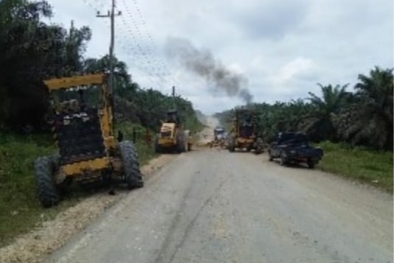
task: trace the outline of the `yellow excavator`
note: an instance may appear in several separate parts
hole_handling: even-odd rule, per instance
[[[178,114],[176,110],[171,110],[167,112],[167,120],[163,121],[159,132],[156,137],[154,146],[156,154],[157,153],[173,152],[180,153],[192,150],[191,149],[190,131],[186,130],[183,130]]]

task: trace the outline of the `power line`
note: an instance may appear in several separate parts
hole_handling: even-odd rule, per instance
[[[148,52],[145,51],[138,42],[138,41],[135,35],[131,30],[131,27],[127,25],[126,19],[122,15],[122,21],[124,24],[126,29],[131,35],[137,48],[132,48],[132,51],[134,51],[134,56],[136,56],[136,49],[138,49],[142,55],[143,61],[149,67],[145,69],[137,64],[134,65],[141,71],[147,73],[146,76],[150,81],[155,82],[159,84],[159,86],[163,88],[162,83],[163,82],[167,84],[167,81],[160,73],[162,69],[163,65],[158,63],[155,69],[154,65],[155,63],[152,64],[152,61],[148,58],[148,54],[154,58],[152,55],[152,51],[148,48],[147,49]],[[132,20],[134,26],[141,39],[142,36],[137,24],[133,17],[133,16],[128,6],[124,1],[125,9]],[[96,6],[86,0],[83,0],[85,3],[97,11],[98,11],[97,5],[100,5],[101,8],[105,5],[103,3],[98,1],[99,0],[94,0]],[[151,76],[156,76],[160,78],[162,82],[153,81]],[[125,43],[124,46],[127,51],[129,51],[132,45]],[[155,44],[149,32],[147,32],[149,41]],[[169,73],[166,74],[171,76],[176,84],[179,84],[179,81],[175,80],[173,76]],[[108,14],[99,17],[110,17],[112,12],[108,12]],[[145,22],[140,14],[141,21],[142,19],[144,24]],[[138,6],[136,10],[140,13]],[[111,22],[111,29],[113,24]],[[111,32],[115,32],[112,29]],[[126,52],[130,55],[132,55],[128,52]],[[166,68],[166,65],[163,66]],[[112,41],[112,34],[111,39]]]
[[[125,27],[131,35],[137,47],[140,51],[144,60],[143,61],[143,62],[148,64],[146,70],[139,67],[138,68],[143,71],[148,73],[151,76],[158,76],[163,82],[167,83],[167,80],[160,74],[161,66],[158,62],[156,68],[153,62],[153,65],[152,62],[148,55],[152,55],[152,51],[150,50],[148,46],[147,45],[147,50],[144,50],[138,42],[138,41],[135,35],[131,30],[131,27],[127,25],[127,21],[122,17],[123,22],[126,26]],[[139,35],[140,38],[142,38],[141,31],[140,31],[136,22],[134,19],[132,14],[127,5],[125,4],[124,8],[130,17],[133,23],[134,27]],[[127,46],[127,50],[129,50],[132,45]],[[148,31],[148,35],[151,39],[151,36]],[[133,47],[133,51],[135,51]],[[134,55],[136,55],[135,52]],[[161,82],[160,85],[161,87]]]
[[[168,66],[167,65],[164,60],[160,59],[158,59],[161,64],[162,64],[164,68],[167,72],[163,73],[166,75],[169,75],[175,83],[179,84],[179,82],[171,73]],[[139,7],[138,6],[137,0],[132,0],[136,8],[135,8],[138,14],[143,25],[144,26],[146,27],[147,25],[146,20],[145,20]],[[146,33],[147,31],[148,38],[151,43],[153,47],[153,48],[157,48],[157,46],[152,36],[147,28],[146,29]]]
[[[126,29],[128,32],[132,37],[134,41],[133,42],[137,47],[140,51],[143,56],[143,60],[144,59],[148,61],[148,64],[151,64],[149,59],[139,43],[138,42],[137,38],[136,38],[134,33],[131,30],[131,28],[128,24],[127,26],[127,21],[122,16],[122,20],[124,24]],[[142,68],[136,65],[141,71],[143,71],[147,73],[147,77],[152,81],[152,80],[151,76],[155,74],[150,73],[153,72],[152,68],[147,68],[147,69]],[[136,47],[135,49],[132,44],[130,44],[126,47],[125,45],[125,48],[128,52],[130,49],[131,46],[132,51],[136,51]],[[134,52],[135,57],[138,57],[138,55]],[[162,83],[159,82],[159,86],[162,86]],[[148,65],[149,66],[153,67],[152,66],[152,65]],[[137,29],[138,31],[138,27],[136,27]],[[142,61],[145,62],[146,64],[146,61]],[[159,77],[161,77],[160,74]]]
[[[159,83],[159,86],[161,86],[161,83],[156,80],[154,81],[152,81],[152,75],[149,71],[149,69],[142,67],[137,63],[133,63],[139,70],[145,72],[147,77],[153,82]],[[133,45],[132,43],[128,43],[126,40],[126,43],[123,43],[123,46],[126,51],[127,54],[132,55],[128,52],[130,52],[130,48],[133,52],[135,57],[136,55],[136,49]],[[123,21],[126,26],[125,27],[129,34],[131,34],[132,38],[134,39],[134,43],[138,42],[137,41],[137,40],[134,35],[134,34],[125,23],[125,21]],[[139,45],[138,43],[137,46]]]
[[[153,61],[157,59],[157,64],[160,71],[156,74],[165,82],[167,82],[167,81],[164,76],[170,75],[166,66],[161,60],[160,62],[160,58],[154,57],[152,56],[152,52],[147,43],[146,47],[147,51],[148,54],[149,52],[152,57]],[[141,39],[142,37],[141,33],[133,16],[130,10],[130,9],[126,3],[127,2],[123,0],[122,3],[123,1],[124,8],[130,17],[137,31],[140,35]],[[140,15],[140,10],[137,5],[136,8],[135,8],[139,14],[141,21],[142,19],[142,23],[145,27],[146,23],[144,19],[143,19],[141,13]],[[148,30],[145,28],[147,30],[145,30],[148,36],[148,42],[150,42],[154,44],[154,42]],[[156,45],[151,45],[154,46]]]
[[[92,8],[93,9],[97,12],[99,11],[99,7],[98,9],[97,4],[101,7],[104,7],[104,4],[103,3],[99,3],[97,0],[93,1],[96,3],[95,4],[91,4],[93,3],[86,1],[88,0],[83,0],[85,4]],[[154,83],[156,81],[152,81],[152,78],[150,76],[146,75],[150,80],[151,81]],[[106,19],[105,21],[108,27],[109,26],[111,25],[108,25],[108,21]],[[144,70],[139,67],[138,67],[140,70],[145,72],[145,70]]]
[[[142,48],[138,43],[137,45],[138,47],[143,56],[143,57],[147,59],[147,63],[151,66],[152,65],[152,61],[154,61],[154,57],[153,57],[149,48],[148,47],[147,51]],[[141,39],[142,37],[142,36],[137,24],[134,18],[133,17],[132,12],[131,12],[129,7],[126,4],[124,0],[123,2],[124,6],[123,6],[131,20],[133,25],[140,37]],[[155,76],[156,75],[164,82],[168,82],[167,81],[160,73],[160,71],[159,71],[156,73],[154,68],[153,67],[152,72],[155,72]],[[152,56],[152,60],[147,57],[147,53],[151,53],[150,54]],[[160,66],[157,62],[158,67]],[[126,19],[125,22],[126,23],[127,23]]]

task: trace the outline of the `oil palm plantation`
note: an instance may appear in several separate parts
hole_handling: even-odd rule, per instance
[[[377,147],[375,148],[393,149],[393,69],[388,69],[384,70],[378,67],[375,67],[368,76],[360,74],[358,77],[359,82],[355,86],[356,103],[350,113],[352,119],[347,126],[343,133],[345,137],[356,143],[361,143]]]
[[[349,102],[350,97],[350,93],[346,91],[348,84],[342,86],[340,85],[332,86],[331,84],[326,86],[319,84],[322,93],[322,97],[317,96],[316,94],[309,92],[310,97],[308,99],[311,105],[311,109],[309,113],[305,115],[305,119],[304,130],[309,133],[312,139],[317,140],[321,140],[328,139],[334,141],[338,140],[337,136],[336,131],[333,120],[333,116],[339,113],[341,109]]]
[[[49,25],[42,22],[42,18],[52,17],[52,8],[46,1],[4,0],[0,2],[0,48],[1,52],[0,59],[0,92],[1,96],[0,111],[0,123],[8,127],[19,128],[26,125],[41,126],[42,117],[47,108],[47,96],[42,81],[45,77],[63,75],[71,71],[76,71],[80,69],[84,45],[90,38],[90,32],[89,28],[74,29],[70,32],[62,27],[53,24]]]
[[[43,0],[34,1],[24,0],[0,0],[0,62],[0,129],[8,128],[13,130],[29,126],[44,127],[44,117],[48,107],[48,95],[42,81],[47,77],[62,76],[85,72],[104,71],[108,69],[109,56],[88,59],[84,58],[85,44],[91,39],[91,30],[87,27],[77,28],[71,25],[70,30],[58,25],[45,23],[42,19],[52,17],[52,9],[48,2]],[[170,103],[172,99],[158,91],[140,89],[139,85],[133,82],[125,63],[116,59],[115,63],[116,77],[115,91],[118,109],[117,110],[123,119],[145,125],[152,128],[165,113],[164,107]],[[176,98],[185,115],[195,124],[196,117],[191,103],[181,98]]]

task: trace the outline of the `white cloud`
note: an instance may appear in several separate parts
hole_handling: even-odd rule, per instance
[[[117,0],[118,6],[124,14],[116,19],[116,55],[127,63],[134,80],[138,82],[144,87],[153,87],[169,93],[172,85],[177,86],[179,93],[189,98],[199,110],[210,113],[228,108],[241,102],[235,98],[225,98],[209,93],[212,89],[202,80],[174,64],[164,56],[163,47],[168,36],[185,38],[191,41],[195,46],[212,50],[213,55],[234,71],[244,74],[248,78],[250,92],[254,95],[254,100],[271,102],[306,96],[308,91],[319,93],[319,88],[316,83],[329,84],[354,84],[359,73],[368,73],[373,66],[392,67],[393,31],[393,3],[389,0],[295,0],[283,1],[269,0],[217,1],[201,0],[197,1],[173,0]],[[54,20],[68,26],[71,20],[75,20],[76,26],[89,25],[93,32],[93,38],[88,47],[87,56],[103,55],[108,51],[109,37],[109,19],[95,18],[95,7],[104,12],[109,9],[109,1],[100,0],[69,1],[61,0],[50,0],[56,10]],[[170,71],[173,77],[158,78],[157,74],[163,75]]]
[[[311,72],[314,68],[315,67],[312,60],[300,57],[293,60],[286,64],[281,68],[280,69],[277,75],[277,80],[278,78],[279,83],[287,83],[297,77],[306,77],[310,76]]]
[[[228,64],[227,68],[236,74],[243,74],[247,73],[245,71],[239,63],[233,62],[235,63],[232,63]]]

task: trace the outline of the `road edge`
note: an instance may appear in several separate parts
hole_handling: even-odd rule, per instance
[[[54,219],[43,222],[41,226],[31,230],[30,232],[18,236],[13,242],[6,246],[0,248],[0,262],[7,263],[24,262],[29,262],[33,263],[40,262],[51,254],[65,245],[74,237],[85,230],[91,224],[99,218],[104,213],[127,197],[131,192],[119,190],[116,195],[109,195],[107,191],[96,193],[81,201],[74,205],[69,207],[57,214]],[[148,164],[142,166],[141,171],[146,182],[155,174],[178,157],[180,155],[161,155],[150,160]],[[94,210],[88,209],[94,206]]]

